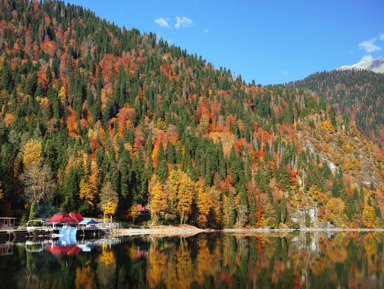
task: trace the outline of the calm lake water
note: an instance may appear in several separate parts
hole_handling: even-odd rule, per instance
[[[384,270],[383,233],[336,233],[329,235],[322,233],[305,233],[298,235],[286,234],[246,236],[210,233],[186,238],[175,238],[135,237],[116,240],[100,240],[96,243],[83,244],[66,242],[58,243],[16,244],[9,246],[0,243],[0,288],[175,288],[179,289],[188,288],[384,288]]]

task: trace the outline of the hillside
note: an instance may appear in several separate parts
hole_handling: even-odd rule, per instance
[[[305,90],[293,88],[252,86],[243,82],[241,78],[233,79],[229,69],[216,69],[200,57],[160,40],[153,34],[141,35],[139,31],[122,29],[97,17],[90,11],[58,1],[33,2],[10,0],[0,0],[0,104],[1,108],[0,121],[0,215],[16,215],[25,219],[36,214],[47,215],[60,208],[92,216],[111,215],[120,221],[133,221],[137,215],[134,204],[150,205],[153,221],[166,224],[181,223],[196,224],[201,227],[230,228],[235,226],[270,227],[324,226],[331,223],[335,226],[376,227],[382,224],[381,212],[384,208],[383,162],[384,152],[370,140],[362,136],[354,125],[338,117],[334,108]]]
[[[342,71],[336,70],[336,71],[316,73],[311,75],[303,80],[286,84],[290,88],[310,89],[317,95],[335,108],[339,114],[346,115],[351,121],[356,123],[357,128],[365,135],[372,139],[384,144],[384,117],[382,112],[384,111],[384,74],[363,70],[350,70]]]

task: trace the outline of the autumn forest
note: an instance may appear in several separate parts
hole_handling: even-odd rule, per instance
[[[16,216],[23,220],[50,215],[58,211],[77,212],[89,217],[111,216],[119,222],[135,222],[137,204],[150,207],[152,224],[190,224],[203,228],[263,227],[276,228],[323,227],[380,227],[384,225],[384,151],[381,146],[384,138],[382,113],[383,76],[372,73],[359,73],[359,81],[349,84],[351,72],[324,73],[320,78],[285,85],[267,86],[245,83],[240,76],[235,77],[228,68],[216,68],[200,56],[188,54],[186,50],[169,44],[154,34],[142,34],[136,29],[127,30],[102,19],[84,8],[56,1],[0,0],[0,216]],[[341,101],[345,93],[352,96]]]

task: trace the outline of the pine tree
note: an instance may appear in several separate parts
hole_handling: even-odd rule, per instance
[[[281,208],[279,202],[275,202],[273,208],[274,206],[274,210],[276,215],[275,222],[275,226],[278,227],[281,221]]]
[[[287,213],[288,215],[287,206],[287,201],[285,196],[283,195],[281,202],[281,222],[284,223],[287,221]]]
[[[247,198],[247,194],[243,184],[241,186],[239,192],[239,202],[240,204],[238,213],[239,223],[240,226],[244,226],[247,223],[249,215],[248,203]]]
[[[64,190],[65,198],[63,206],[67,212],[75,211],[78,206],[79,202],[79,182],[78,177],[76,173],[76,170],[72,167],[69,171],[69,172],[65,179],[64,184]]]
[[[340,197],[340,188],[339,183],[337,178],[335,177],[333,181],[332,188],[332,193],[333,197],[338,198]]]
[[[163,183],[165,183],[169,173],[168,172],[168,167],[167,162],[165,158],[163,146],[162,142],[160,142],[158,154],[157,159],[156,175],[158,176],[160,181]]]
[[[166,159],[168,163],[173,164],[175,163],[176,159],[176,153],[174,145],[168,140],[167,144],[166,155]]]
[[[250,220],[250,224],[253,228],[254,227],[256,226],[256,212],[257,206],[256,202],[255,193],[251,191],[250,193],[249,204]]]
[[[228,192],[229,196],[229,203],[228,216],[227,227],[229,228],[233,228],[234,225],[236,220],[236,210],[235,197],[232,191],[231,190]]]

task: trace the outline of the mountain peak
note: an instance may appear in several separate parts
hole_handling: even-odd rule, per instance
[[[363,60],[356,64],[348,66],[348,65],[340,67],[336,70],[354,70],[352,69],[359,70],[367,70],[372,71],[378,73],[384,73],[384,59],[380,56],[375,59],[365,60]]]

